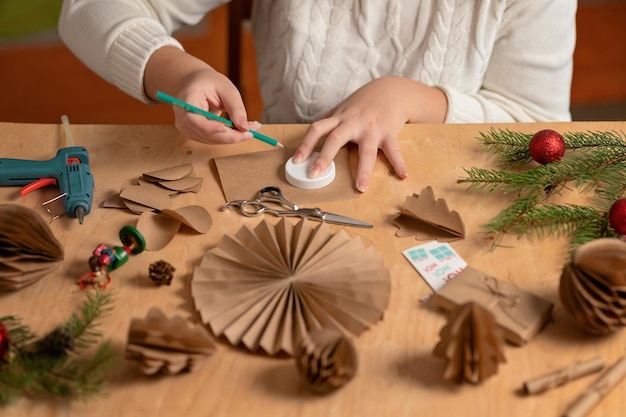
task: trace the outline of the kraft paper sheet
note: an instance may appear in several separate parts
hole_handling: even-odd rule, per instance
[[[320,189],[306,190],[294,187],[285,180],[284,165],[296,150],[291,148],[273,150],[215,158],[214,160],[217,170],[226,202],[236,200],[251,200],[256,198],[259,190],[268,186],[277,186],[281,188],[284,195],[288,195],[290,200],[298,204],[317,202],[323,202],[345,200],[358,197],[359,193],[354,187],[349,161],[349,154],[347,148],[342,148],[337,154],[334,160],[336,172],[336,176],[332,183]]]

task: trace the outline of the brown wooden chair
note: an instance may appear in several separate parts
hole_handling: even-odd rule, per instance
[[[228,6],[228,56],[227,65],[228,75],[230,79],[236,87],[241,88],[241,42],[242,22],[251,18],[252,0],[232,0]]]

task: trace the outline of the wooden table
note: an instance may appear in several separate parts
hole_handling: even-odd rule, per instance
[[[323,209],[373,222],[374,229],[345,228],[350,236],[361,236],[366,245],[373,245],[389,269],[392,283],[390,303],[383,320],[354,340],[359,356],[359,369],[353,381],[332,395],[321,396],[310,393],[299,381],[292,358],[251,353],[219,340],[217,352],[197,371],[176,376],[143,376],[129,360],[112,376],[104,395],[86,401],[37,401],[25,398],[2,410],[2,417],[23,416],[250,416],[254,415],[315,417],[324,416],[558,416],[596,376],[586,377],[541,395],[526,397],[518,393],[523,382],[547,371],[600,355],[609,365],[624,353],[626,333],[594,338],[572,327],[559,304],[557,289],[568,243],[563,239],[504,239],[510,247],[492,250],[481,234],[481,226],[511,202],[512,196],[471,191],[455,182],[469,167],[494,167],[495,158],[476,140],[480,132],[487,132],[492,125],[407,125],[399,140],[411,173],[407,180],[396,179],[384,157],[378,160],[369,190],[355,199],[325,203]],[[66,216],[49,224],[54,234],[64,244],[65,258],[59,270],[35,284],[15,292],[0,293],[0,316],[16,314],[38,334],[45,334],[81,306],[85,295],[75,283],[86,270],[88,257],[97,244],[119,245],[118,230],[126,224],[135,225],[138,216],[126,211],[98,207],[103,199],[146,171],[193,162],[195,172],[205,178],[200,192],[179,197],[209,209],[214,225],[207,234],[181,233],[163,250],[134,256],[121,268],[113,272],[114,309],[100,327],[106,339],[110,339],[116,352],[123,359],[130,318],[143,318],[150,308],[157,305],[168,315],[180,315],[192,321],[198,320],[190,293],[191,273],[205,252],[216,245],[225,234],[234,233],[244,224],[255,224],[261,220],[219,210],[225,198],[209,161],[214,157],[268,149],[266,145],[257,141],[231,146],[207,146],[183,138],[172,126],[72,125],[75,143],[88,148],[96,184],[93,210],[81,225]],[[524,347],[505,346],[506,361],[495,376],[478,386],[449,384],[443,378],[444,361],[431,355],[446,317],[440,310],[427,307],[419,300],[431,291],[400,252],[421,243],[411,238],[397,238],[391,220],[404,199],[429,184],[438,196],[446,199],[450,208],[462,214],[468,237],[452,245],[469,264],[555,303],[554,321]],[[52,158],[58,148],[66,145],[62,125],[0,123],[0,156],[41,160]],[[626,130],[626,123],[505,124],[495,126],[531,133],[547,127],[562,131]],[[626,384],[622,384],[593,411],[592,417],[613,416],[626,407]],[[148,265],[163,258],[177,268],[171,287],[157,287],[148,277]],[[21,198],[15,188],[0,188],[0,202],[16,202],[36,209],[46,216],[40,204],[51,191],[38,191]],[[298,143],[306,127],[299,125],[264,126],[262,132],[293,146]],[[563,195],[564,201],[581,202],[585,196]]]

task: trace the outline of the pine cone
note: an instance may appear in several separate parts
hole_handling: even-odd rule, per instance
[[[159,285],[170,285],[173,277],[173,272],[175,272],[175,268],[170,264],[162,260],[154,263],[149,266],[149,275],[153,282]]]
[[[357,356],[356,351],[350,340],[338,330],[329,328],[321,328],[309,332],[300,342],[296,348],[295,356],[297,369],[310,388],[320,393],[327,393],[335,390],[347,384],[355,374],[357,366]]]
[[[64,327],[58,327],[40,340],[37,344],[36,353],[56,358],[60,358],[67,355],[69,352],[74,350],[74,338],[72,332],[68,329]]]

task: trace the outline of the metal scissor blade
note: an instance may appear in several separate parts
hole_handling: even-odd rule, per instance
[[[363,221],[336,214],[324,212],[321,217],[325,222],[342,225],[366,228],[372,228],[374,224],[367,223]]]

